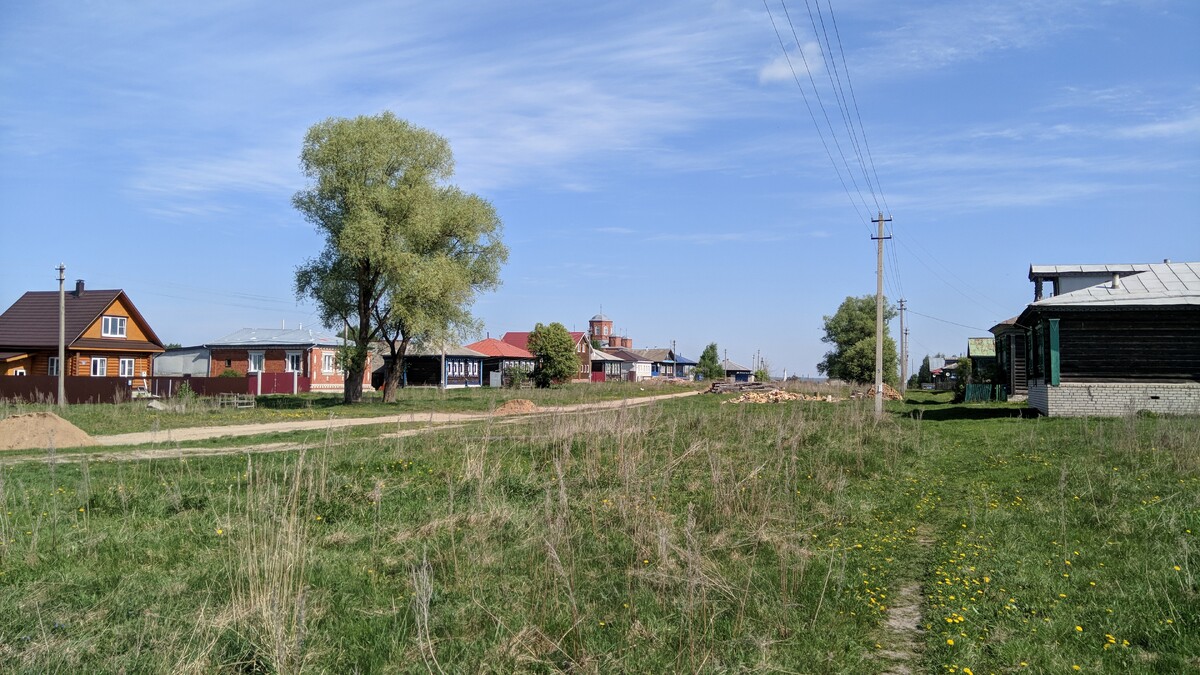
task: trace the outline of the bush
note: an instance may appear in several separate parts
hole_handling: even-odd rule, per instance
[[[243,377],[244,375],[238,371],[232,368],[226,368],[218,377],[230,378]]]

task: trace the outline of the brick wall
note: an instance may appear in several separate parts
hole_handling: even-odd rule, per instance
[[[1050,387],[1039,381],[1031,381],[1029,388],[1029,404],[1048,416],[1122,416],[1144,410],[1164,414],[1200,414],[1200,383],[1063,383],[1057,387]]]

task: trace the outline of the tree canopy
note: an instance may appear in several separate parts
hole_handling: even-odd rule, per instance
[[[507,258],[507,249],[500,240],[501,222],[490,202],[446,183],[453,174],[453,157],[447,140],[385,112],[380,115],[326,119],[308,130],[301,154],[301,165],[311,184],[293,197],[293,204],[326,238],[321,253],[296,268],[296,295],[314,300],[323,324],[329,328],[346,326],[353,341],[342,356],[347,372],[345,401],[358,400],[372,342],[383,341],[389,354],[384,400],[392,400],[408,346],[413,342],[436,343],[467,331],[475,325],[469,310],[476,294],[499,285],[499,269]]]
[[[710,343],[703,351],[696,366],[696,370],[705,380],[720,380],[725,378],[725,372],[720,360],[719,355],[718,347],[716,343]]]
[[[538,359],[532,375],[538,387],[547,387],[552,384],[568,381],[579,371],[580,361],[575,351],[575,342],[563,324],[556,322],[546,325],[537,323],[533,331],[529,334],[527,350]]]
[[[818,371],[832,378],[853,382],[873,382],[875,369],[875,297],[868,295],[859,297],[847,297],[832,316],[823,316],[825,334],[822,340],[833,345],[818,365]],[[896,316],[896,308],[884,302],[883,378],[886,383],[896,385],[898,360],[895,342],[889,335],[887,322]]]

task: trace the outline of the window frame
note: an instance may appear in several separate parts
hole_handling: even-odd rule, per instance
[[[127,337],[127,325],[128,317],[116,315],[103,315],[102,320],[101,333],[102,337],[112,337],[123,338]]]
[[[48,376],[57,376],[59,373],[60,364],[57,356],[50,356],[48,360],[47,370]]]
[[[291,373],[293,372],[302,374],[304,371],[303,351],[287,351],[285,355],[285,372]],[[295,359],[295,367],[293,367],[293,359]]]
[[[250,374],[265,372],[265,351],[248,351],[247,373]]]
[[[136,362],[134,358],[119,358],[119,364],[118,377],[131,378],[135,376]],[[126,366],[128,366],[128,372],[126,372]]]
[[[333,374],[337,372],[336,353],[327,351],[323,351],[322,354],[322,372],[326,374]]]
[[[90,377],[107,377],[107,357],[91,357],[89,367]],[[100,372],[97,374],[97,363],[101,364]]]

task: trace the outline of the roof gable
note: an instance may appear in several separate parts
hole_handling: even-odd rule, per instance
[[[0,345],[18,347],[55,347],[58,343],[59,292],[55,291],[28,291],[0,316]],[[121,289],[106,289],[64,293],[64,329],[66,345],[71,345],[84,336],[115,303],[119,303],[144,336],[145,342],[161,348],[162,343],[128,296]]]
[[[526,350],[498,339],[490,337],[467,345],[465,346],[469,348],[490,357],[500,357],[526,359],[534,359],[533,355]]]

